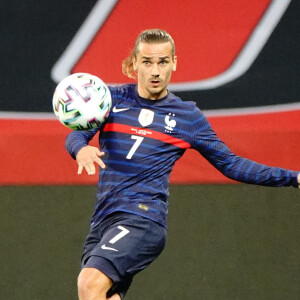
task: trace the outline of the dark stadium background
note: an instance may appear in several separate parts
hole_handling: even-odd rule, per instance
[[[0,225],[0,299],[44,299],[76,299],[76,281],[83,242],[89,226],[89,219],[95,203],[95,179],[72,179],[70,174],[76,172],[76,165],[63,151],[63,138],[67,133],[55,120],[47,119],[42,120],[31,112],[51,113],[51,97],[56,84],[50,77],[52,67],[68,45],[96,2],[71,0],[59,1],[2,1],[1,33],[2,37],[0,51],[1,58],[0,137]],[[230,184],[217,173],[209,173],[214,179],[209,184],[197,179],[193,183],[185,175],[180,175],[178,167],[170,191],[169,239],[165,251],[147,270],[137,276],[126,299],[173,299],[206,299],[210,300],[255,299],[299,299],[300,261],[299,248],[300,244],[299,191],[291,188],[269,188],[239,184]],[[299,75],[299,1],[292,0],[285,14],[251,68],[240,78],[216,89],[209,90],[177,92],[182,99],[196,101],[203,110],[296,103],[300,96]],[[220,135],[235,148],[243,134],[252,138],[252,144],[240,146],[241,155],[248,154],[259,157],[281,162],[283,167],[300,169],[300,163],[298,151],[300,132],[297,118],[299,111],[291,111],[284,119],[285,123],[270,126],[271,119],[262,127],[247,121],[228,117],[223,121],[212,119]],[[278,143],[265,149],[265,153],[255,152],[256,148],[270,140],[276,142],[277,137]],[[288,136],[288,144],[280,145],[283,135]],[[234,126],[243,128],[240,132],[233,131]],[[55,177],[65,179],[53,184]],[[138,17],[130,23],[138,26]],[[59,143],[50,147],[56,138]],[[173,7],[175,1],[166,1]],[[49,183],[44,183],[43,178],[49,179]],[[216,5],[217,1],[205,1]],[[289,128],[285,125],[290,117]],[[273,155],[277,148],[279,155]],[[57,169],[60,164],[63,169]]]

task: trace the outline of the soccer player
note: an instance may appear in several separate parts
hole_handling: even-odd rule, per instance
[[[169,175],[174,164],[189,147],[195,149],[227,177],[241,182],[269,186],[291,186],[298,187],[300,180],[299,172],[263,165],[236,155],[217,137],[206,118],[193,102],[184,102],[167,90],[172,72],[176,70],[177,60],[173,38],[166,32],[159,29],[143,31],[137,38],[133,52],[123,63],[123,72],[130,77],[137,77],[137,84],[129,84],[117,87],[109,87],[112,97],[112,109],[107,121],[101,128],[88,131],[72,131],[66,139],[66,147],[73,158],[78,162],[78,175],[85,169],[88,174],[95,174],[95,163],[101,167],[97,193],[97,203],[91,222],[91,228],[85,243],[82,259],[82,268],[78,280],[79,300],[102,300],[106,299],[117,300],[123,299],[134,275],[148,266],[161,252],[165,246],[168,206],[167,200],[168,196]],[[100,148],[87,145],[98,131]]]

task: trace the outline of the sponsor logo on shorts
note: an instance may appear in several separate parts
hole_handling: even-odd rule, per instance
[[[105,244],[101,246],[101,249],[105,250],[109,250],[113,251],[118,252],[118,250],[114,248],[110,247],[107,247]]]
[[[146,205],[142,204],[138,204],[138,207],[143,210],[146,211],[150,210],[148,209],[150,208]]]

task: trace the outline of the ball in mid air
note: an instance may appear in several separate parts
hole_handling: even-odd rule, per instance
[[[111,107],[111,95],[109,90],[105,83],[98,77],[87,73],[75,73],[63,79],[57,86],[54,93],[52,102],[55,115],[62,124],[73,130],[87,130],[100,127],[106,120],[109,114]]]

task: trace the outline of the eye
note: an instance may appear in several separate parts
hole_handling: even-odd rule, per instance
[[[162,65],[166,65],[168,62],[169,61],[163,60],[159,63]]]

